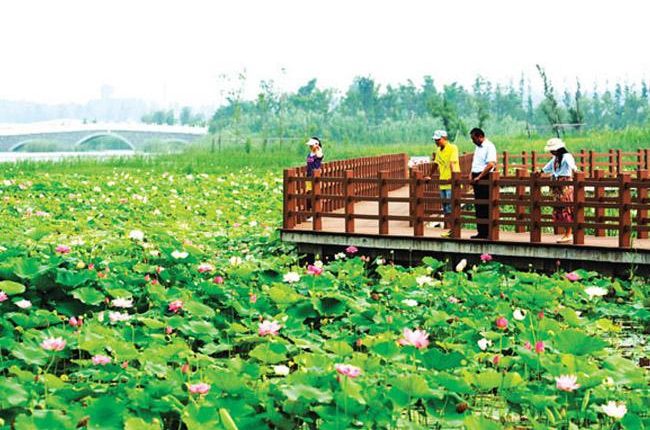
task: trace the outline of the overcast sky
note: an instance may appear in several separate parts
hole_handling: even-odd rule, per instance
[[[371,76],[384,85],[413,79],[419,84],[423,75],[430,74],[438,85],[455,81],[469,85],[477,74],[506,83],[512,79],[517,83],[522,71],[539,87],[535,63],[544,65],[557,88],[573,84],[577,75],[589,91],[596,82],[617,81],[637,82],[650,76],[650,58],[648,54],[650,3],[642,1],[493,0],[415,1],[305,0],[169,1],[113,0],[20,0],[0,2],[0,99],[37,101],[50,103],[82,102],[99,97],[102,83],[114,86],[114,97],[133,97],[180,104],[216,105],[229,85],[219,75],[233,76],[245,69],[249,95],[257,90],[260,79],[274,79],[278,87],[292,91],[314,76],[322,86],[345,89],[355,75]]]

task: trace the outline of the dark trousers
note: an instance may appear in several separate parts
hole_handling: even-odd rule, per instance
[[[475,199],[485,200],[489,198],[489,185],[481,185],[475,184],[473,187],[474,191],[474,195]],[[475,204],[475,212],[477,220],[482,220],[487,221],[489,216],[489,204]],[[487,238],[488,236],[489,227],[488,224],[477,224],[477,230],[479,236]],[[476,173],[472,172],[472,178],[476,177],[481,173]]]

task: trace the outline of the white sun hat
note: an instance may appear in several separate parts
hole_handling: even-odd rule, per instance
[[[307,146],[311,147],[316,145],[320,145],[320,141],[316,138],[312,137],[306,143]]]
[[[561,139],[557,138],[552,138],[547,141],[545,148],[544,146],[544,151],[549,152],[558,150],[562,148],[566,148],[566,145]]]
[[[446,138],[447,136],[447,132],[444,130],[436,130],[432,138],[434,140],[438,140],[444,137]]]

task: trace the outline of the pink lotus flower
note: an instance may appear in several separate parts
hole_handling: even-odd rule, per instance
[[[323,273],[324,269],[321,267],[316,266],[312,265],[309,265],[307,269],[308,274],[310,274],[316,276],[317,276]]]
[[[500,317],[496,319],[496,325],[498,329],[505,330],[508,326],[508,321],[507,319],[503,317]]]
[[[8,300],[8,296],[7,295],[5,292],[0,290],[0,302],[4,302],[4,301]]]
[[[83,324],[83,317],[75,318],[77,317],[73,316],[69,318],[68,322],[70,326],[75,327],[81,327]]]
[[[450,296],[448,300],[451,303],[455,303],[455,304],[460,302],[460,300],[454,296]]]
[[[212,265],[208,263],[203,263],[197,267],[199,268],[197,269],[199,273],[210,272],[215,270],[215,267]]]
[[[111,357],[99,354],[92,356],[92,363],[95,365],[100,365],[104,366],[110,363],[111,361]]]
[[[69,246],[63,245],[58,245],[55,249],[56,252],[60,254],[66,254],[70,253],[71,249]]]
[[[426,348],[429,344],[428,338],[429,334],[422,330],[415,330],[413,331],[405,327],[403,331],[404,338],[399,340],[400,345],[410,345],[418,349]]]
[[[544,312],[543,310],[539,312],[537,316],[538,316],[538,319],[543,319],[544,317]]]
[[[524,345],[526,349],[530,351],[532,350],[532,346],[531,342],[527,341],[526,341]]]
[[[257,300],[257,295],[254,293],[250,293],[249,298],[249,300],[251,304],[255,304]]]
[[[498,365],[498,363],[499,363],[501,359],[500,356],[496,355],[495,355],[492,360],[492,361],[494,365]]]
[[[360,375],[362,370],[358,367],[352,365],[346,364],[335,364],[335,368],[337,372],[338,373],[347,376],[352,379],[353,379]]]
[[[121,368],[124,369],[126,369],[128,366],[128,361],[123,361],[121,364]]]
[[[165,331],[166,334],[172,334],[173,332],[173,328],[170,326],[166,326]]]
[[[210,385],[205,383],[199,383],[197,384],[190,384],[189,387],[189,392],[193,394],[207,394],[210,390]]]
[[[67,343],[63,338],[59,337],[53,338],[55,337],[51,337],[44,340],[40,345],[44,349],[50,351],[60,351],[64,349]]]
[[[87,267],[88,270],[94,270],[95,266],[94,263],[89,263]]]
[[[543,341],[537,341],[535,344],[535,352],[538,353],[543,353],[545,350],[545,345]]]
[[[485,253],[480,256],[481,261],[486,262],[492,261],[493,259],[493,258],[490,254],[486,253]]]
[[[272,336],[277,335],[282,326],[274,321],[265,320],[258,325],[258,331],[259,335],[263,336],[270,335]]]
[[[352,245],[350,246],[349,246],[345,249],[346,253],[353,255],[354,254],[358,252],[358,248]]]
[[[573,375],[562,375],[556,378],[556,384],[557,388],[563,391],[571,392],[579,388],[581,385],[577,383],[577,376]]]
[[[564,276],[566,279],[573,282],[581,279],[579,275],[575,273],[571,272],[572,273],[566,273]]]
[[[176,313],[183,308],[184,303],[182,300],[178,299],[169,303],[168,308],[168,310],[174,313]]]
[[[181,371],[183,374],[187,374],[189,372],[190,368],[189,364],[186,363],[181,366]]]
[[[214,283],[217,284],[223,284],[224,282],[224,278],[221,276],[216,276],[213,280]]]

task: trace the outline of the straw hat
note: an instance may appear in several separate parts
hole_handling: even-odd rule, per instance
[[[566,148],[566,144],[560,139],[558,138],[553,138],[548,140],[543,150],[547,152],[556,151],[562,148]]]

